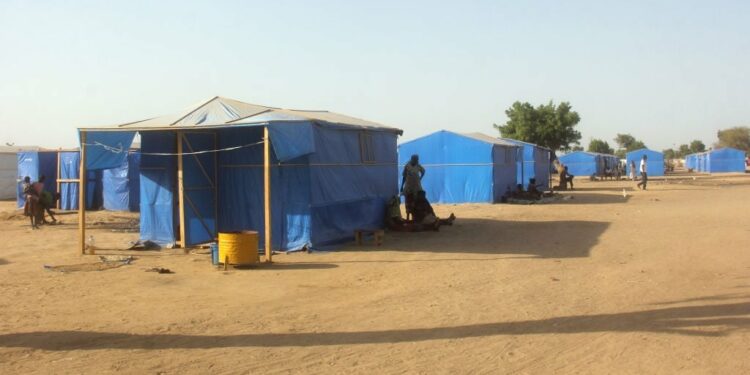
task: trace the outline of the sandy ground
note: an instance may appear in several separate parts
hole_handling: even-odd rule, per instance
[[[43,266],[95,262],[95,256],[79,256],[76,251],[76,215],[60,215],[65,224],[32,232],[21,219],[8,214],[13,204],[1,202],[0,239],[0,373],[351,373],[708,373],[737,374],[750,372],[750,175],[652,181],[650,191],[636,191],[631,182],[579,182],[571,199],[545,205],[465,205],[437,207],[441,213],[455,212],[460,220],[437,233],[388,234],[383,248],[347,246],[335,252],[279,254],[273,266],[225,272],[212,268],[208,255],[145,252],[131,265],[105,271],[64,273],[43,270]],[[89,222],[99,247],[120,248],[138,235],[122,230],[135,215],[116,213],[92,213]],[[165,276],[143,271],[160,265],[177,273]]]

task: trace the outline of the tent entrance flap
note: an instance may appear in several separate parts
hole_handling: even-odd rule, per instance
[[[217,234],[216,218],[217,180],[217,156],[215,152],[197,153],[201,151],[215,150],[217,146],[217,138],[214,132],[185,132],[182,138],[183,163],[184,209],[185,236],[184,245],[189,246],[214,241]]]

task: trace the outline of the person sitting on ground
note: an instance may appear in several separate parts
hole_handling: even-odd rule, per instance
[[[529,183],[526,194],[529,198],[535,199],[537,200],[542,198],[543,192],[539,190],[538,189],[535,178],[530,178]]]
[[[413,154],[408,162],[404,167],[402,174],[402,182],[400,191],[404,195],[406,212],[406,220],[411,219],[413,203],[419,191],[423,191],[421,181],[425,174],[425,170],[419,163],[419,155]]]
[[[434,210],[426,197],[426,191],[419,191],[415,200],[413,210],[413,221],[414,223],[422,226],[422,229],[428,229],[439,230],[440,225],[452,225],[456,217],[452,212],[448,219],[441,219],[435,214]]]
[[[416,231],[416,227],[411,223],[404,220],[401,214],[400,204],[401,204],[400,196],[395,195],[387,202],[386,207],[385,224],[386,228],[392,231],[403,232],[409,232]]]
[[[29,217],[32,229],[38,229],[38,224],[36,221],[38,215],[37,214],[38,197],[29,176],[25,176],[23,181],[22,188],[22,192],[25,200],[24,205],[24,215]]]
[[[568,184],[570,184],[570,190],[573,190],[573,178],[576,177],[568,173],[568,167],[563,165],[564,166],[561,166],[559,181],[559,186],[558,184],[557,190],[568,190]]]

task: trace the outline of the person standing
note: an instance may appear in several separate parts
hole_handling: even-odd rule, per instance
[[[641,181],[637,185],[640,189],[641,185],[643,190],[646,190],[647,186],[648,175],[647,174],[647,156],[643,155],[640,163],[640,167]]]
[[[636,166],[635,161],[631,160],[630,165],[629,171],[630,176],[629,176],[632,181],[636,181]]]
[[[405,166],[403,170],[402,177],[401,191],[405,198],[405,204],[407,220],[409,220],[413,210],[414,202],[419,192],[423,190],[422,188],[421,181],[425,174],[425,170],[419,163],[419,156],[415,154],[411,156],[410,161]]]

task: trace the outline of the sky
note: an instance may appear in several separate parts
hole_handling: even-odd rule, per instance
[[[76,127],[104,126],[176,112],[217,95],[257,104],[296,109],[326,109],[404,129],[403,141],[441,130],[497,134],[492,124],[506,122],[505,110],[518,100],[537,104],[568,101],[580,115],[584,146],[594,137],[612,142],[617,133],[630,133],[654,149],[670,148],[697,138],[712,145],[718,129],[750,124],[750,1],[325,1],[30,1],[0,0],[0,143],[68,148],[77,144]]]

